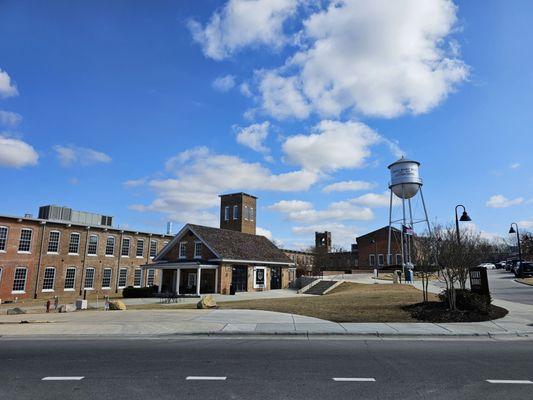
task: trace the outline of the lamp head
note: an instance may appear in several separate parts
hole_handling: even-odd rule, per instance
[[[510,229],[509,230],[509,234],[513,234],[516,233],[516,232],[513,226],[511,225]]]
[[[460,221],[463,222],[467,222],[471,221],[471,219],[469,215],[468,215],[466,211],[463,211],[462,216],[461,214]]]

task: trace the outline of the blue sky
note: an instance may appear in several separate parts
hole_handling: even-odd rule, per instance
[[[316,2],[291,0],[174,2],[141,2],[1,1],[0,8],[0,177],[3,183],[2,214],[36,213],[38,206],[51,203],[115,216],[117,223],[138,229],[163,231],[166,220],[217,225],[217,194],[244,190],[259,196],[258,227],[289,248],[310,245],[315,228],[332,230],[334,243],[347,246],[355,236],[387,224],[387,165],[403,153],[419,161],[431,221],[450,223],[456,203],[465,203],[476,227],[488,235],[506,235],[510,221],[519,221],[524,228],[533,228],[532,118],[533,92],[532,2],[468,1],[452,3],[446,0],[386,2]]]

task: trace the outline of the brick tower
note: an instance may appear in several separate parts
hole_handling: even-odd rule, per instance
[[[326,231],[324,232],[315,232],[315,248],[317,253],[323,254],[327,254],[331,252],[331,232]]]
[[[256,203],[257,197],[241,192],[239,193],[220,195],[221,202],[220,213],[220,228],[237,231],[250,234],[256,234]]]

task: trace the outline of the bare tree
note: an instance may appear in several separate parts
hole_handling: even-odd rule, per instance
[[[413,245],[411,251],[411,257],[416,266],[416,270],[420,272],[422,281],[423,302],[428,302],[429,298],[428,292],[429,280],[433,273],[437,270],[435,237],[427,232],[421,236],[417,236],[413,242]]]

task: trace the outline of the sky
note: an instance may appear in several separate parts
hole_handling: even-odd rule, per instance
[[[186,222],[218,226],[219,194],[244,191],[258,196],[257,230],[286,248],[306,248],[314,242],[314,231],[332,230],[333,244],[347,248],[357,236],[388,224],[388,165],[403,155],[419,161],[425,198],[431,223],[447,224],[453,221],[455,204],[464,204],[473,221],[470,227],[488,237],[507,236],[510,222],[517,221],[522,229],[533,229],[533,134],[533,46],[532,1],[365,0],[341,1],[280,0],[180,1],[0,1],[0,180],[2,184],[1,215],[37,214],[39,205],[55,204],[114,216],[118,226],[163,233],[167,221],[174,221],[175,231]],[[419,200],[412,201],[415,214],[422,212]]]

